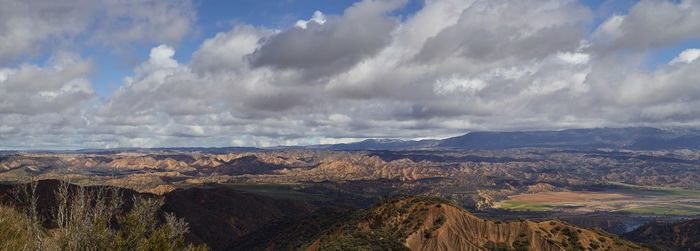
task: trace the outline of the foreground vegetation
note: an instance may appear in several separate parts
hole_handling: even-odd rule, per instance
[[[206,246],[195,246],[186,243],[185,236],[189,231],[187,223],[171,214],[159,215],[159,210],[163,203],[162,199],[144,198],[134,197],[129,203],[125,203],[118,189],[101,187],[90,189],[78,186],[71,186],[63,181],[54,193],[56,204],[47,217],[38,210],[39,199],[36,193],[37,181],[26,185],[19,185],[13,194],[19,207],[0,206],[0,250],[206,250]],[[130,204],[130,210],[125,210],[127,204]]]

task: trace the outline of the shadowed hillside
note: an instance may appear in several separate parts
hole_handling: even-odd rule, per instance
[[[161,210],[173,213],[187,220],[190,226],[191,238],[199,242],[206,243],[212,250],[221,250],[244,235],[259,229],[274,222],[284,219],[297,219],[312,212],[316,208],[303,202],[279,199],[239,192],[223,187],[215,187],[213,188],[201,188],[179,189],[164,195],[165,203]]]
[[[659,222],[655,223],[651,223],[641,227],[636,230],[625,235],[625,237],[648,246],[656,250],[682,250],[687,251],[696,250],[700,250],[700,219],[695,219],[673,223],[663,223]]]

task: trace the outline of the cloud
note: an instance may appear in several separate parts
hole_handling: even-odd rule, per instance
[[[0,68],[0,114],[13,114],[36,115],[47,113],[78,113],[82,108],[81,104],[93,98],[94,94],[90,83],[87,79],[92,67],[91,63],[84,61],[76,56],[64,53],[59,53],[53,57],[47,65],[43,66],[24,64],[16,68]]]
[[[0,63],[11,62],[19,59],[41,55],[44,50],[69,49],[75,45],[84,46],[92,44],[101,45],[106,45],[113,48],[128,48],[125,44],[136,42],[176,43],[191,30],[195,18],[194,9],[188,0],[165,1],[113,0],[101,0],[95,1],[81,0],[30,1],[4,0],[0,9],[0,42]]]
[[[174,96],[172,91],[166,92],[170,86],[177,85],[179,80],[188,78],[189,69],[179,64],[173,57],[175,53],[174,49],[167,45],[160,45],[151,49],[148,60],[144,62],[134,70],[135,74],[134,76],[126,78],[123,86],[113,94],[113,96],[104,104],[99,109],[98,115],[106,116],[123,115],[131,115],[137,117],[142,114],[152,112],[156,112],[160,109],[171,107],[170,109],[177,107],[176,99],[182,97],[178,95]],[[182,93],[182,95],[194,94],[188,91],[188,93]]]
[[[700,49],[687,49],[682,52],[670,62],[670,64],[687,63],[691,63],[699,58],[700,58]]]
[[[479,14],[482,19],[502,20],[493,16],[497,9],[507,7],[505,3],[491,5],[480,2],[475,6],[463,1],[437,1],[429,3],[422,10],[401,23],[386,13],[400,6],[400,2],[363,1],[351,7],[341,16],[328,16],[325,23],[307,23],[306,29],[295,27],[276,32],[243,24],[205,41],[194,54],[191,63],[165,69],[144,70],[161,46],[153,49],[150,58],[100,110],[101,128],[140,117],[133,130],[147,131],[149,127],[158,127],[168,138],[186,134],[182,129],[194,125],[204,126],[198,135],[211,137],[222,131],[235,132],[236,143],[252,139],[238,135],[254,135],[256,140],[267,139],[273,142],[298,142],[303,139],[382,137],[426,137],[427,130],[432,135],[448,135],[465,129],[459,126],[493,123],[484,119],[491,115],[494,121],[508,115],[496,115],[501,110],[519,106],[528,95],[548,95],[564,89],[576,89],[582,80],[579,71],[585,71],[589,59],[585,53],[575,51],[584,34],[567,45],[534,55],[514,55],[508,64],[499,65],[487,60],[475,60],[457,52],[452,53],[450,60],[441,60],[429,66],[411,60],[424,45],[445,37],[458,24],[467,16]],[[541,36],[547,26],[579,27],[588,16],[588,12],[573,2],[549,4],[538,11],[524,11],[524,19],[551,14],[549,19],[538,21],[522,39],[511,41],[508,47],[526,47],[532,37]],[[508,21],[495,27],[527,28],[522,22]],[[377,42],[370,46],[356,41],[360,38]],[[537,81],[535,89],[527,81]],[[490,99],[500,99],[505,102],[495,102]],[[478,12],[474,8],[488,8]],[[294,43],[296,38],[305,43]]]
[[[315,11],[312,17],[308,20],[299,20],[295,23],[295,27],[303,29],[307,29],[309,23],[313,22],[314,23],[319,25],[323,25],[327,21],[325,15],[320,11]]]
[[[541,58],[549,54],[553,51],[567,51],[575,49],[579,46],[580,38],[584,35],[586,22],[590,17],[589,10],[583,6],[572,1],[540,1],[536,2],[524,1],[478,1],[462,11],[459,18],[455,24],[444,29],[435,36],[428,39],[416,57],[419,62],[430,63],[446,60],[452,57],[461,57],[470,61],[492,62],[506,60]]]
[[[58,52],[44,65],[23,64],[14,68],[0,68],[0,126],[0,140],[3,148],[61,148],[65,140],[78,140],[81,129],[87,125],[82,117],[86,106],[90,105],[96,98],[88,77],[92,70],[92,63],[70,53]]]
[[[590,55],[583,53],[576,53],[564,52],[562,53],[558,53],[557,55],[562,61],[567,63],[581,65],[579,64],[584,64],[588,63],[590,59]]]
[[[386,14],[402,5],[402,1],[362,1],[351,6],[340,16],[332,16],[324,17],[322,22],[312,22],[304,23],[304,28],[295,27],[281,32],[266,39],[260,48],[251,55],[251,62],[254,67],[260,67],[267,66],[282,70],[292,69],[300,71],[313,77],[317,77],[342,71],[363,59],[372,55],[378,51],[390,41],[390,33],[398,23],[397,18],[390,17]]]
[[[176,43],[189,33],[196,18],[194,7],[189,0],[150,1],[132,0],[127,1],[113,0],[103,0],[102,4],[95,7],[102,9],[102,13],[98,10],[97,28],[92,38],[93,41],[104,44],[116,47],[123,43],[144,41],[160,43]]]
[[[0,70],[0,97],[10,100],[0,104],[0,137],[6,146],[21,146],[27,137],[31,137],[30,145],[96,147],[136,146],[198,146],[306,144],[336,142],[375,137],[425,138],[451,136],[471,130],[517,130],[607,126],[649,125],[654,126],[700,126],[700,121],[697,49],[686,48],[670,62],[648,67],[648,60],[654,49],[693,38],[696,2],[639,2],[626,14],[614,14],[588,34],[596,14],[577,1],[435,0],[425,2],[421,9],[400,19],[392,14],[405,2],[364,0],[351,6],[338,16],[319,13],[281,30],[240,23],[205,40],[187,61],[177,61],[175,42],[159,42],[112,95],[96,102],[87,78],[92,67],[90,62],[74,56],[59,56],[42,66],[29,64]],[[667,31],[657,31],[657,21],[673,27]],[[30,99],[39,100],[30,105],[21,102]]]
[[[694,123],[697,117],[691,108],[698,92],[692,85],[692,65],[669,64],[651,72],[640,71],[643,62],[634,58],[596,56],[584,31],[593,16],[587,8],[573,1],[524,2],[494,1],[430,1],[418,12],[399,23],[386,13],[400,6],[374,1],[365,1],[350,7],[342,16],[327,16],[325,22],[308,21],[306,28],[295,26],[278,32],[259,27],[241,25],[206,40],[194,54],[190,64],[172,63],[172,67],[147,69],[159,51],[167,52],[162,61],[171,62],[172,51],[162,46],[153,49],[151,57],[124,86],[102,109],[111,111],[101,115],[104,119],[101,127],[110,128],[113,123],[133,120],[136,113],[141,119],[128,126],[116,125],[121,130],[147,131],[159,127],[160,143],[170,142],[186,135],[196,135],[201,140],[228,134],[230,142],[267,145],[374,137],[434,137],[457,134],[466,130],[532,129],[622,125],[657,123],[670,119],[679,123]],[[345,30],[367,26],[366,21],[374,19],[388,26],[377,29],[375,25],[351,38],[345,36]],[[376,42],[358,46],[357,37]],[[516,18],[503,18],[507,13],[517,13]]]
[[[273,31],[248,25],[237,25],[232,31],[218,33],[212,38],[205,40],[197,51],[192,55],[192,66],[196,68],[196,71],[201,73],[212,72],[230,71],[247,67],[247,63],[246,56],[252,53],[259,48],[259,42],[264,38],[274,34]]]
[[[690,39],[700,39],[700,6],[700,2],[694,0],[670,1],[642,0],[631,8],[626,15],[614,15],[608,18],[594,33],[592,39],[597,50],[607,51],[625,49],[641,50],[645,49],[666,47]]]

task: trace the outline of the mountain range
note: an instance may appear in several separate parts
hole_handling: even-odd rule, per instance
[[[551,148],[584,150],[607,149],[651,150],[700,149],[700,129],[664,129],[649,127],[626,127],[624,128],[600,128],[524,131],[474,131],[458,136],[441,139],[408,140],[391,138],[373,138],[350,143],[308,145],[289,145],[266,147],[229,146],[225,147],[168,147],[146,148],[131,147],[102,149],[82,149],[75,151],[60,151],[30,150],[30,152],[75,153],[75,152],[86,153],[137,152],[199,152],[212,153],[251,152],[269,150],[288,150],[292,149],[348,151],[361,150],[467,150],[499,150],[523,148]],[[11,154],[18,151],[0,151],[0,154]]]
[[[650,150],[665,149],[700,149],[700,132],[693,130],[662,129],[647,127],[631,127],[627,128],[607,128],[573,129],[545,131],[513,131],[507,132],[477,131],[454,137],[438,140],[418,140],[372,139],[351,143],[316,146],[318,148],[333,150],[441,150],[447,149],[476,150],[493,150],[523,148],[549,148],[572,149],[599,149],[603,148],[616,149]]]

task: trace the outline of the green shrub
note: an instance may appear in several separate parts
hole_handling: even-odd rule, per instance
[[[527,240],[517,240],[512,243],[514,250],[517,251],[525,251],[529,250],[529,241]]]
[[[326,251],[346,251],[384,250],[394,250],[399,251],[408,250],[408,248],[401,243],[381,233],[370,233],[361,231],[350,234],[334,237],[329,237],[329,239],[324,240],[320,243],[319,250]]]
[[[483,245],[483,248],[490,251],[508,251],[510,250],[509,246],[505,243],[496,243],[492,241],[489,241]]]
[[[434,228],[438,228],[444,224],[446,220],[446,218],[445,216],[441,214],[435,219],[434,224]]]

